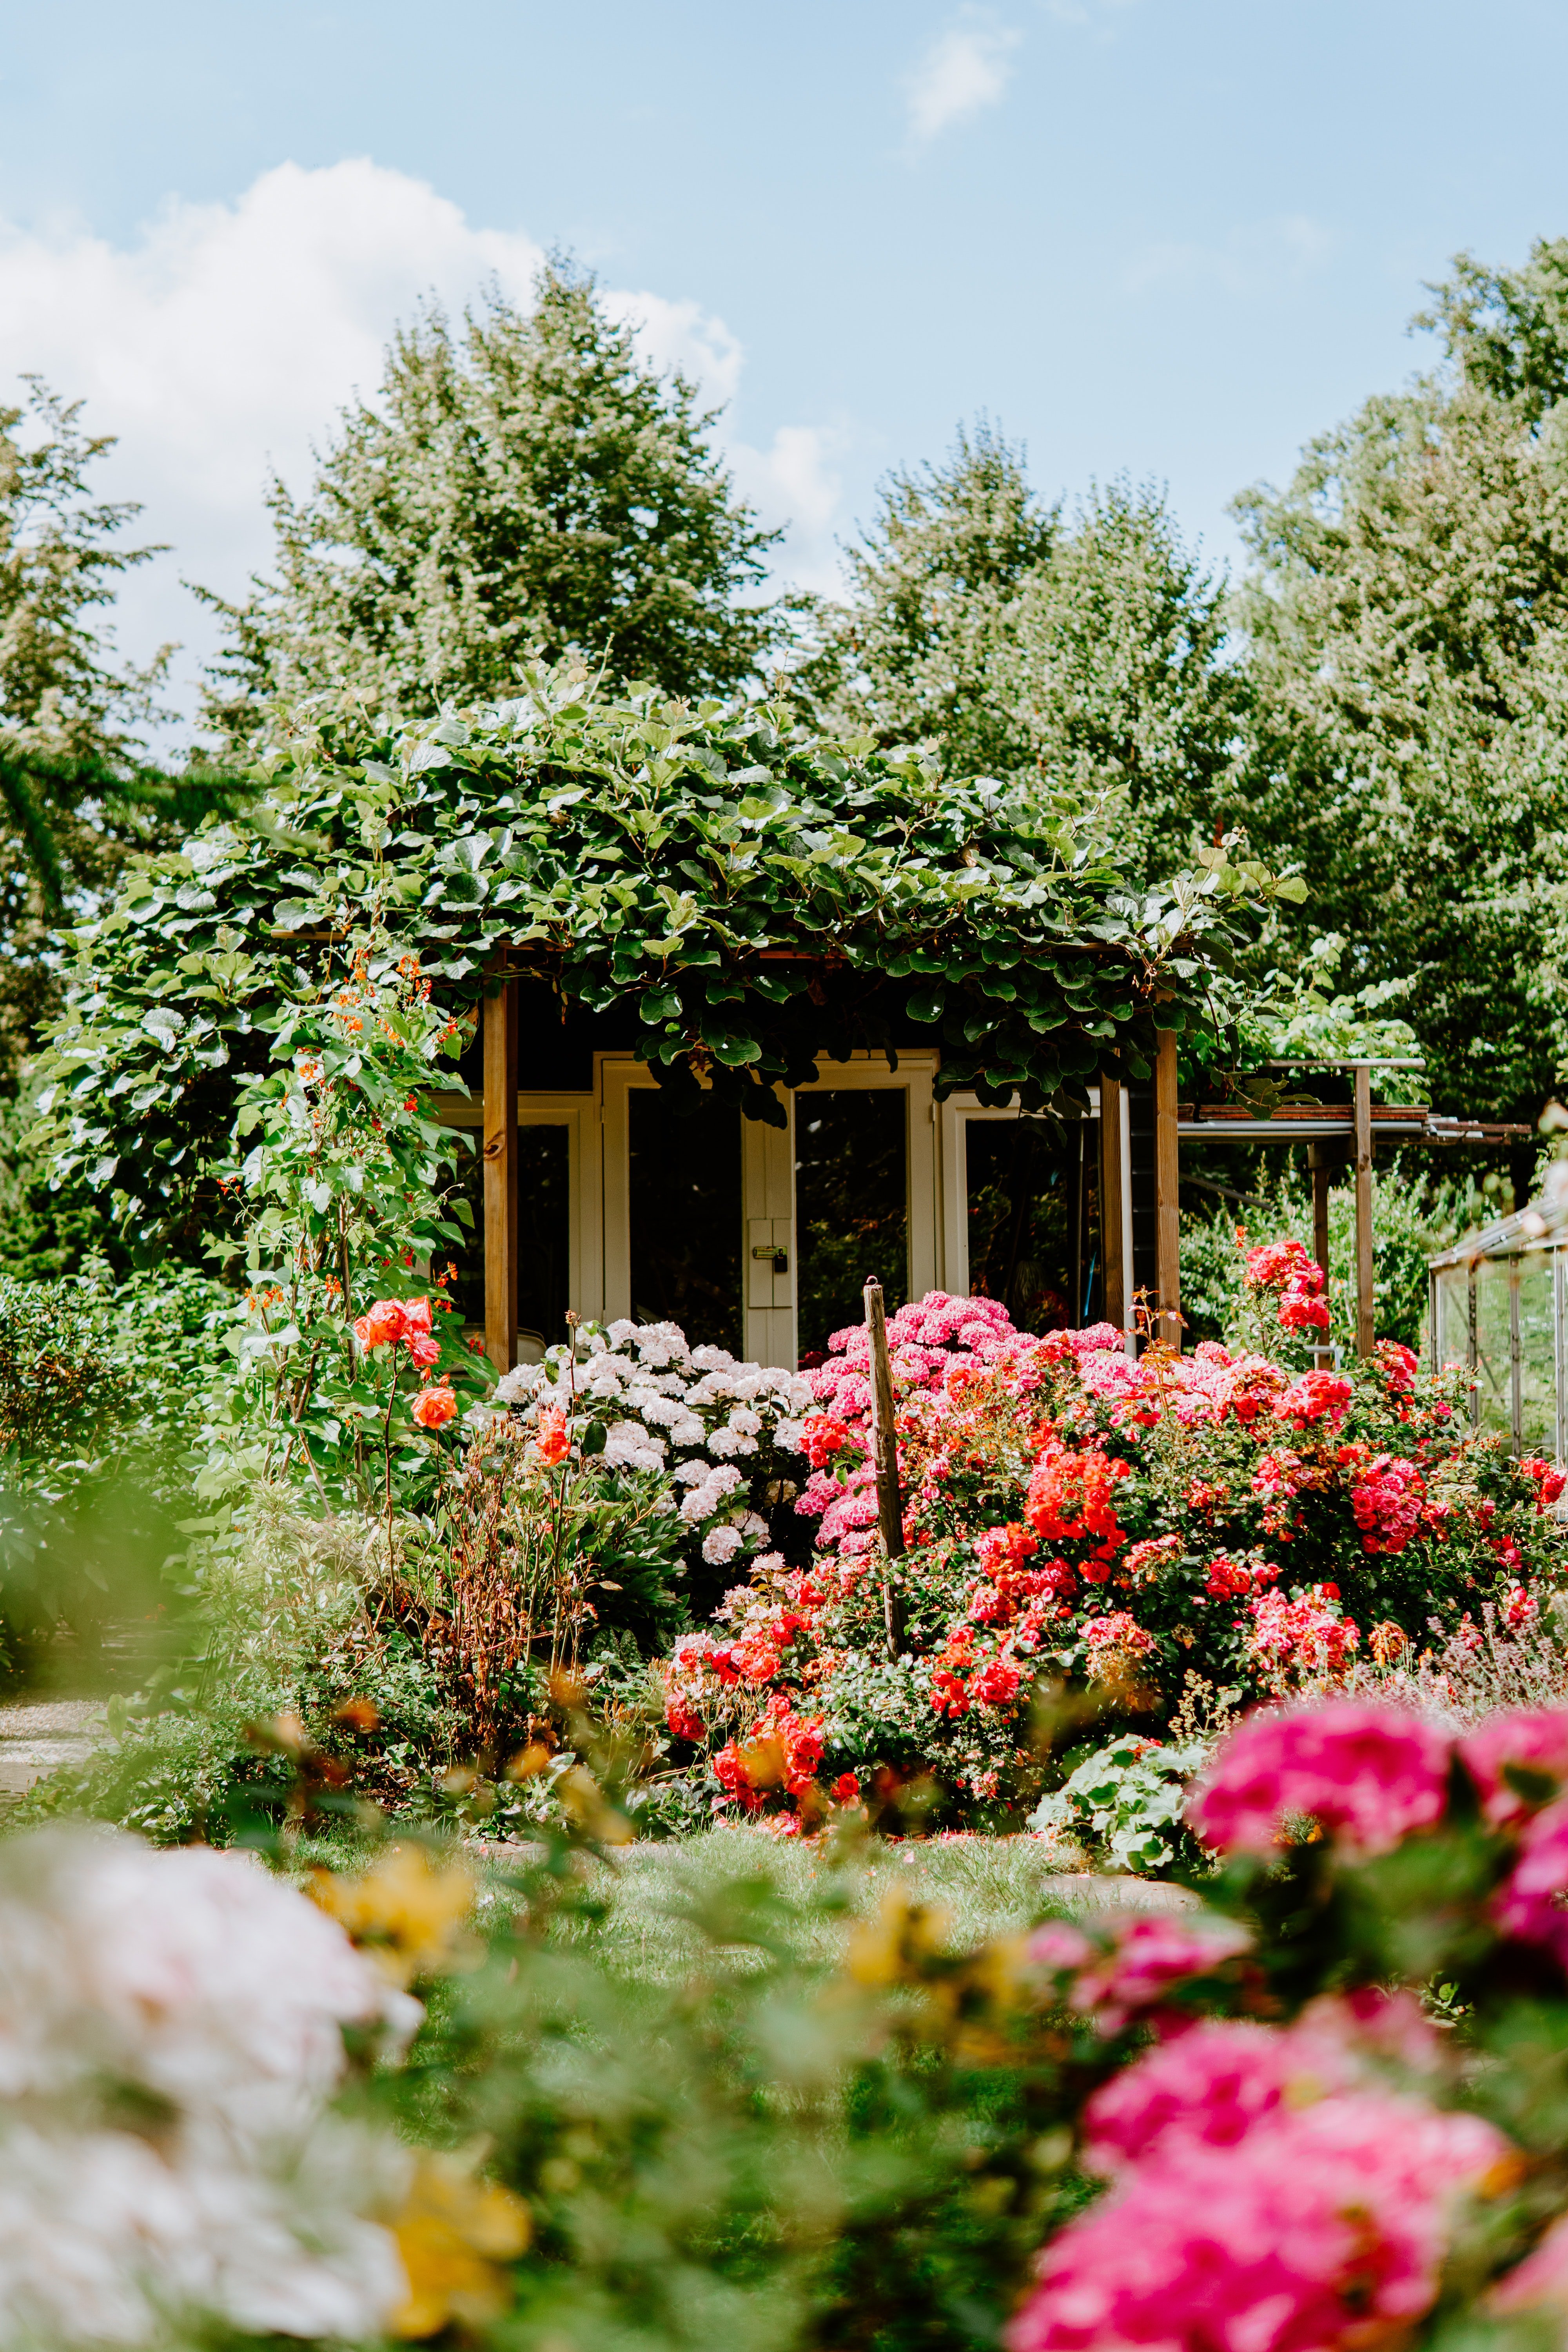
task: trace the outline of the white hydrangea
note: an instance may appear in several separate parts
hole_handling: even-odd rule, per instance
[[[710,1529],[703,1539],[702,1557],[708,1564],[717,1566],[726,1564],[742,1548],[743,1538],[740,1529],[731,1524],[721,1524]]]
[[[173,2320],[205,2317],[247,2332],[355,2337],[378,2332],[405,2290],[395,2242],[365,2212],[399,2190],[409,2161],[395,2147],[323,2111],[343,2072],[345,2023],[405,2038],[423,2012],[408,1996],[393,1990],[322,1912],[244,1856],[198,1847],[160,1853],[116,1832],[56,1828],[15,1839],[0,1853],[0,2092],[13,2105],[0,2130],[0,2340],[73,2346],[166,2342]],[[125,2089],[142,2095],[159,2126],[144,2136],[125,2122]]]
[[[541,1366],[521,1367],[496,1386],[495,1402],[516,1409],[527,1426],[547,1407],[559,1408],[578,1437],[594,1419],[609,1424],[603,1460],[615,1470],[661,1475],[688,1489],[678,1503],[685,1524],[698,1529],[726,1508],[732,1484],[713,1485],[710,1474],[722,1465],[738,1484],[734,1463],[760,1455],[763,1444],[782,1432],[793,1452],[800,1449],[799,1416],[811,1403],[809,1385],[789,1370],[738,1361],[728,1350],[706,1344],[689,1349],[679,1327],[669,1322],[643,1325],[621,1318],[605,1328],[579,1326],[574,1341],[551,1348]],[[753,1513],[744,1538],[749,1542],[761,1525]]]

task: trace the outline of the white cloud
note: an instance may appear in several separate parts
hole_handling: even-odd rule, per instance
[[[1281,283],[1295,283],[1321,266],[1332,248],[1331,234],[1307,215],[1293,213],[1232,229],[1219,245],[1164,240],[1149,245],[1133,261],[1125,276],[1131,292],[1200,290],[1206,288],[1245,297],[1267,291]]]
[[[1002,98],[1011,69],[1011,54],[1023,37],[1017,31],[1000,25],[984,12],[967,9],[960,20],[936,37],[905,83],[910,132],[916,144],[924,144],[948,127],[964,121]]]
[[[182,574],[235,598],[271,555],[262,490],[271,470],[298,490],[310,481],[312,447],[331,436],[339,410],[354,394],[374,394],[390,331],[431,295],[457,312],[492,278],[511,299],[526,302],[542,249],[524,233],[478,228],[426,184],[362,158],[311,171],[288,163],[263,173],[233,205],[171,201],[130,247],[116,247],[73,222],[25,230],[0,224],[0,398],[10,399],[16,373],[36,370],[66,397],[85,397],[88,429],[119,435],[119,445],[100,469],[100,495],[141,499],[140,538],[170,541],[173,552],[132,576],[121,594],[121,641],[139,655],[168,637],[184,641],[175,699],[184,700],[215,636],[210,620],[178,584]],[[837,484],[830,469],[834,437],[818,427],[784,426],[765,451],[734,440],[720,426],[721,446],[767,523],[790,525],[783,569],[809,584],[826,584]],[[715,406],[732,401],[741,382],[744,352],[728,328],[690,303],[644,292],[609,294],[610,309],[635,323],[642,349],[660,366],[680,365]]]

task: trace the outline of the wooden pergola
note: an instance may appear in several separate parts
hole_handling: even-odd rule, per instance
[[[1282,1071],[1350,1075],[1352,1091],[1350,1102],[1284,1106],[1268,1117],[1232,1104],[1186,1105],[1178,1101],[1177,1038],[1163,1032],[1154,1083],[1155,1311],[1159,1335],[1173,1347],[1180,1347],[1180,1150],[1183,1141],[1307,1145],[1312,1183],[1314,1257],[1327,1274],[1329,1259],[1329,1190],[1336,1168],[1354,1167],[1357,1355],[1369,1358],[1374,1347],[1373,1297],[1373,1160],[1375,1144],[1497,1144],[1530,1134],[1527,1125],[1436,1115],[1427,1107],[1375,1103],[1371,1087],[1374,1070],[1421,1066],[1411,1058],[1346,1059],[1290,1057],[1265,1065]],[[1130,1235],[1126,1089],[1114,1081],[1100,1081],[1101,1230]],[[1126,1239],[1116,1260],[1106,1251],[1107,1318],[1125,1329],[1131,1328],[1131,1243]]]

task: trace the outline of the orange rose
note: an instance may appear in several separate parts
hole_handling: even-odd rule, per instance
[[[458,1411],[458,1402],[451,1386],[442,1383],[424,1389],[415,1400],[411,1407],[412,1419],[419,1425],[429,1430],[438,1429],[455,1418]]]
[[[542,1462],[548,1466],[554,1466],[565,1458],[570,1449],[570,1440],[563,1413],[559,1407],[552,1406],[542,1409],[539,1416],[535,1439],[537,1450]]]
[[[404,1307],[396,1300],[384,1299],[374,1303],[365,1315],[354,1319],[353,1329],[361,1348],[367,1352],[381,1345],[400,1340],[407,1328]]]
[[[416,1368],[426,1370],[438,1362],[441,1351],[440,1343],[428,1332],[409,1337],[406,1341],[409,1357]]]
[[[426,1297],[402,1302],[405,1335],[428,1335],[432,1328],[432,1313],[429,1299]]]

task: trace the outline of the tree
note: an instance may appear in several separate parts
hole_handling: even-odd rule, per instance
[[[1187,861],[1194,829],[1206,838],[1234,796],[1230,782],[1245,683],[1226,657],[1225,589],[1185,548],[1159,493],[1121,482],[1092,489],[1074,516],[1040,503],[1028,485],[1023,453],[984,421],[972,432],[960,431],[947,463],[894,474],[882,487],[879,516],[846,557],[851,593],[845,605],[822,608],[816,646],[795,683],[817,716],[889,744],[911,738],[935,740],[954,773],[1034,774],[1066,791],[1123,795],[1138,869],[1145,875]]]
[[[1137,865],[1148,879],[1189,861],[1194,845],[1237,814],[1236,768],[1247,682],[1226,652],[1226,582],[1205,572],[1184,542],[1158,491],[1121,481],[1091,488],[1071,526],[1060,530],[1047,560],[1026,575],[994,644],[990,684],[994,707],[1010,714],[1035,769],[1055,784],[1080,791],[1118,791],[1125,795],[1131,842]]]
[[[618,678],[650,680],[674,695],[731,691],[753,672],[779,630],[776,612],[755,599],[773,534],[738,499],[709,438],[717,413],[700,410],[696,386],[678,373],[663,377],[638,360],[631,330],[609,319],[591,277],[555,260],[541,272],[533,311],[524,316],[496,294],[455,333],[435,309],[393,339],[377,402],[349,407],[308,495],[297,504],[279,480],[269,489],[278,577],[226,613],[230,645],[214,673],[208,712],[231,737],[253,730],[258,699],[345,686],[388,715],[426,713],[444,698],[470,702],[514,693],[521,664],[576,646]]]
[[[995,697],[996,650],[1021,585],[1050,554],[1059,529],[1059,509],[1042,506],[1027,483],[1024,453],[983,418],[972,431],[960,426],[947,463],[893,472],[880,486],[879,516],[844,556],[850,591],[847,604],[818,607],[816,640],[793,676],[794,694],[831,730],[868,733],[885,747],[913,740],[935,740],[956,772],[1010,774],[1027,756],[1026,736]]]
[[[1489,273],[1463,256],[1424,320],[1445,334],[1445,363],[1401,394],[1372,399],[1344,425],[1311,443],[1284,492],[1257,488],[1237,503],[1253,568],[1238,604],[1255,698],[1250,761],[1253,828],[1274,853],[1303,860],[1316,917],[1355,941],[1362,979],[1415,978],[1407,1012],[1427,1046],[1436,1087],[1463,1108],[1534,1113],[1568,1058],[1563,910],[1568,872],[1568,247],[1538,246],[1526,272]]]
[[[0,860],[0,1087],[8,1084],[54,994],[55,920],[69,896],[110,887],[128,848],[151,838],[145,816],[158,797],[142,769],[141,730],[158,718],[154,700],[172,647],[142,669],[117,662],[104,615],[112,609],[121,577],[159,551],[121,542],[139,507],[94,499],[87,476],[114,440],[83,430],[80,403],[66,403],[30,375],[24,404],[0,406],[0,833],[8,852]]]

